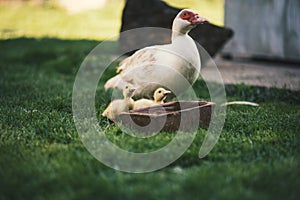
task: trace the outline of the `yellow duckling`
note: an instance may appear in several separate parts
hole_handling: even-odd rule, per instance
[[[106,117],[111,120],[114,121],[118,115],[122,112],[125,112],[132,109],[133,107],[134,102],[132,98],[132,97],[134,93],[135,89],[129,86],[127,86],[123,89],[123,93],[124,99],[117,99],[112,101],[104,111],[102,114],[102,116]]]
[[[164,101],[167,96],[167,95],[171,93],[171,91],[166,90],[163,88],[157,88],[159,89],[155,90],[153,98],[155,99],[153,100],[145,99],[141,99],[134,102],[133,109],[138,109],[152,106],[164,103],[163,101]]]

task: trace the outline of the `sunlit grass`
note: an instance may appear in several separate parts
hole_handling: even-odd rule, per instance
[[[0,38],[13,38],[22,36],[33,37],[47,37],[70,38],[102,39],[104,39],[115,36],[119,32],[121,24],[121,11],[123,7],[123,1],[117,2],[114,1],[114,3],[110,3],[97,10],[91,10],[79,13],[72,14],[61,8],[57,7],[34,6],[28,4],[0,5]]]
[[[14,38],[23,36],[40,38],[45,37],[70,38],[73,39],[77,38],[96,39],[100,40],[110,38],[115,36],[119,33],[121,25],[121,20],[122,12],[125,2],[124,0],[116,1],[108,1],[102,8],[73,14],[69,13],[65,10],[56,5],[51,4],[47,5],[34,5],[26,3],[10,4],[0,4],[0,38]],[[214,1],[204,0],[200,1],[196,0],[166,0],[166,2],[173,6],[191,8],[200,13],[201,16],[208,18],[211,22],[219,25],[223,24],[223,0],[212,0]]]

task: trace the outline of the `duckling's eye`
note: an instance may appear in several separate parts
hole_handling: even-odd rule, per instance
[[[163,92],[161,91],[161,90],[157,92],[159,93]]]
[[[128,86],[126,86],[125,89],[128,89]]]

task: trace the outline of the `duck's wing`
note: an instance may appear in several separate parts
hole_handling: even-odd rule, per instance
[[[125,83],[126,84],[133,84],[131,76],[127,77],[124,80],[123,74],[126,74],[133,69],[140,66],[146,66],[153,65],[157,60],[156,55],[157,49],[156,45],[151,47],[147,47],[140,50],[136,52],[131,56],[127,58],[122,61],[117,69],[118,74],[113,77],[107,81],[104,85],[105,89],[114,88],[122,89]]]
[[[120,63],[118,68],[117,69],[117,73],[121,73],[131,68],[133,68],[137,66],[150,64],[155,62],[156,60],[155,56],[155,52],[157,48],[157,46],[152,46],[154,47],[147,47],[137,51],[131,56],[125,59],[121,62]]]

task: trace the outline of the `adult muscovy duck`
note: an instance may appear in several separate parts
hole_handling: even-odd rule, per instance
[[[200,69],[201,65],[200,58],[195,42],[188,34],[190,30],[191,30],[199,24],[206,23],[209,21],[191,10],[185,9],[178,13],[173,22],[172,27],[172,40],[171,44],[150,46],[137,51],[131,56],[123,60],[120,64],[117,70],[119,74],[108,80],[105,85],[105,89],[112,88],[122,89],[124,85],[131,84],[136,90],[134,96],[137,97],[152,97],[153,92],[160,87],[168,88],[172,90],[175,95],[177,95],[185,91],[196,81],[200,74]]]

